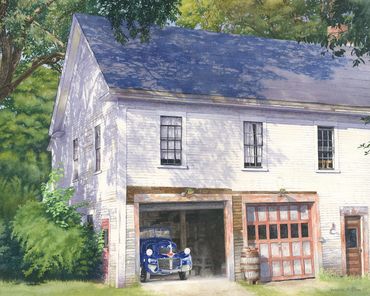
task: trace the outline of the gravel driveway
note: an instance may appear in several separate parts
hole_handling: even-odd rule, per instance
[[[173,295],[180,296],[189,296],[193,295],[202,296],[216,296],[220,295],[231,296],[252,296],[254,295],[244,289],[236,283],[221,277],[220,278],[216,277],[209,278],[191,277],[185,281],[180,281],[177,276],[175,277],[170,277],[154,279],[146,283],[142,284],[142,288],[154,295],[173,296]]]

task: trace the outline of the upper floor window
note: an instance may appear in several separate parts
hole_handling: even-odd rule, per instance
[[[95,171],[100,171],[101,169],[101,130],[100,125],[97,125],[95,128]]]
[[[77,138],[73,140],[73,180],[74,180],[78,179],[78,160],[79,156],[78,153],[79,147],[78,138]]]
[[[160,116],[160,145],[161,161],[161,165],[182,165],[182,117],[164,116]]]
[[[262,168],[263,158],[263,126],[262,122],[244,122],[244,168]]]
[[[321,170],[330,170],[334,169],[334,129],[333,127],[329,127],[319,126],[318,129],[318,169]]]

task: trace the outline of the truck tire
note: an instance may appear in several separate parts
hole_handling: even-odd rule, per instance
[[[190,272],[188,271],[186,272],[179,272],[179,276],[180,280],[187,280],[189,278]]]
[[[144,283],[145,282],[147,282],[150,278],[150,273],[149,273],[144,269],[146,268],[141,268],[140,275],[140,281]]]

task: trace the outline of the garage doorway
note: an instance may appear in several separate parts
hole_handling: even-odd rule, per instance
[[[192,276],[208,277],[209,276],[226,276],[225,241],[225,233],[223,203],[215,203],[211,204],[188,204],[184,207],[174,204],[160,204],[140,205],[139,218],[140,228],[155,227],[170,228],[172,240],[177,244],[178,248],[182,250],[188,246],[191,250],[193,265]]]

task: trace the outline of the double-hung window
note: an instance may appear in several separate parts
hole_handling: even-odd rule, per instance
[[[78,152],[79,148],[78,138],[75,138],[73,141],[73,180],[79,179],[78,178],[78,162],[79,154],[78,156],[79,150]]]
[[[95,126],[95,143],[94,141],[95,149],[95,171],[97,172],[101,170],[101,130],[100,125],[96,125],[98,126]]]
[[[182,117],[168,116],[160,116],[160,151],[161,165],[173,165],[182,166]]]
[[[333,170],[334,168],[334,128],[332,127],[320,126],[318,128],[318,169],[321,170]]]
[[[262,168],[263,160],[263,126],[262,122],[244,122],[244,168]]]

